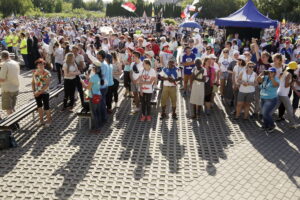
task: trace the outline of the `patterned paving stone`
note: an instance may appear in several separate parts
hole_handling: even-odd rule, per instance
[[[152,122],[143,123],[139,122],[139,115],[130,114],[130,99],[123,99],[123,89],[120,93],[121,101],[120,106],[110,118],[109,122],[105,124],[100,135],[88,135],[87,124],[79,131],[78,120],[75,113],[59,112],[62,101],[62,96],[52,101],[54,124],[49,128],[37,127],[37,120],[29,116],[21,122],[22,129],[15,134],[20,147],[0,152],[0,199],[141,199],[217,199],[221,197],[232,199],[238,198],[242,199],[267,197],[271,198],[279,196],[283,199],[300,196],[295,185],[299,183],[299,156],[300,142],[297,136],[297,130],[287,130],[284,124],[280,125],[276,133],[268,136],[258,131],[257,123],[253,121],[247,122],[232,122],[218,98],[213,113],[207,117],[203,112],[196,122],[188,118],[190,108],[186,100],[178,96],[178,114],[179,120],[175,121],[169,118],[163,121],[159,120],[157,114],[154,115]],[[153,113],[159,113],[159,108],[155,107]],[[284,134],[279,131],[284,130]]]

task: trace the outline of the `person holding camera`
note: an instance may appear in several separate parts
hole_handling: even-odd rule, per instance
[[[277,92],[279,86],[279,82],[280,82],[278,77],[276,77],[276,67],[272,67],[267,70],[259,74],[258,78],[257,76],[257,81],[260,85],[260,93],[261,105],[261,109],[263,120],[263,125],[262,127],[265,131],[270,132],[274,131],[275,127],[275,125],[272,116],[273,111],[276,106],[278,101],[278,97]]]
[[[163,80],[163,88],[161,98],[161,103],[162,111],[160,119],[162,120],[163,119],[167,117],[166,112],[166,108],[168,99],[170,99],[172,104],[172,109],[173,113],[172,114],[172,118],[176,120],[177,118],[176,112],[177,94],[177,82],[181,80],[181,72],[179,68],[175,67],[175,62],[176,64],[175,58],[171,58],[168,63],[168,67],[164,67],[160,73],[161,80]]]
[[[291,129],[292,128],[298,128],[300,125],[300,124],[296,124],[295,116],[293,110],[292,104],[289,96],[290,90],[293,84],[293,82],[296,78],[296,76],[294,73],[295,71],[298,67],[296,62],[293,61],[289,63],[288,66],[281,76],[280,79],[280,83],[278,91],[277,90],[279,100],[274,110],[275,111],[280,105],[282,103],[287,111],[287,114]],[[280,116],[281,118],[284,116]]]
[[[293,102],[292,102],[294,114],[295,114],[297,110],[299,107],[300,91],[300,69],[299,64],[297,69],[296,69],[294,73],[295,75],[294,80],[294,84],[292,88],[293,90]]]
[[[255,90],[255,86],[257,85],[256,77],[257,77],[256,73],[253,70],[256,64],[252,62],[248,62],[246,66],[246,70],[242,72],[239,76],[238,81],[240,85],[237,100],[238,104],[237,102],[236,114],[235,119],[239,119],[242,108],[244,109],[244,119],[247,120],[249,116],[249,114],[250,106],[254,99]]]

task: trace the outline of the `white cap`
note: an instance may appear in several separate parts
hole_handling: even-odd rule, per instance
[[[208,57],[211,59],[217,59],[217,58],[214,54],[210,54]]]
[[[238,54],[240,54],[240,52],[236,50],[234,50],[233,53],[233,55]]]
[[[193,31],[198,33],[199,32],[199,28],[195,28]]]
[[[244,61],[246,61],[246,57],[244,55],[240,55],[238,59],[240,59]]]
[[[154,52],[152,51],[146,51],[145,54],[150,55],[148,56],[154,57]]]

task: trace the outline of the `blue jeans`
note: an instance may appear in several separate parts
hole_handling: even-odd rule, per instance
[[[92,123],[92,129],[96,130],[100,129],[101,125],[101,112],[100,105],[102,104],[94,104],[90,102],[89,101],[90,111],[91,109]]]
[[[273,109],[275,108],[278,101],[278,97],[271,99],[261,99],[261,109],[263,117],[264,127],[267,128],[271,128],[275,126],[274,122],[272,118]]]
[[[102,97],[100,105],[101,118],[102,122],[106,122],[107,120],[107,111],[106,98],[108,90],[107,86],[106,88],[104,88],[100,89]]]

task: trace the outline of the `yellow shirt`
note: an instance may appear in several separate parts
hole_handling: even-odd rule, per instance
[[[13,41],[13,45],[11,46],[16,47],[17,47],[19,43],[19,37],[16,35],[12,37]]]
[[[28,54],[27,45],[27,39],[25,38],[21,40],[20,48],[21,54],[26,55]]]
[[[12,47],[12,40],[11,42],[12,38],[12,35],[8,35],[8,37],[7,35],[5,41],[7,45],[7,47]]]

